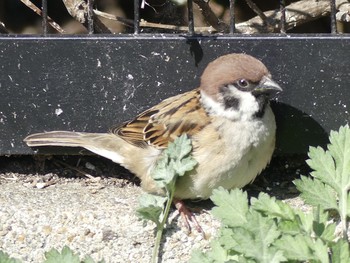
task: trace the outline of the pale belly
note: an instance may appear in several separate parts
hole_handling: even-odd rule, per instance
[[[197,169],[190,174],[178,179],[176,197],[183,199],[197,199],[195,198],[205,199],[209,198],[215,188],[221,186],[227,189],[240,188],[252,182],[256,177],[266,166],[270,162],[275,146],[275,129],[276,129],[274,117],[272,111],[268,111],[263,125],[256,123],[257,128],[253,126],[241,125],[241,127],[235,127],[239,130],[230,130],[223,126],[224,131],[219,138],[212,138],[212,140],[204,139],[207,144],[210,140],[210,144],[200,148],[194,152],[194,156],[198,163]]]

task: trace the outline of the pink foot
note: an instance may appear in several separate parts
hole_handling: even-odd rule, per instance
[[[179,200],[174,200],[175,207],[176,207],[180,214],[188,231],[191,233],[191,227],[190,222],[192,223],[198,232],[204,235],[205,234],[203,230],[197,221],[194,215],[186,206],[183,201]]]

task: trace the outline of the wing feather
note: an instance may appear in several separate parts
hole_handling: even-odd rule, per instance
[[[117,135],[126,141],[136,146],[144,148],[150,145],[159,148],[163,148],[167,147],[168,143],[172,141],[177,137],[184,133],[190,136],[194,135],[210,122],[208,115],[201,105],[200,100],[200,93],[198,89],[188,92],[166,99],[159,104],[140,114],[136,118],[110,130],[111,132]]]

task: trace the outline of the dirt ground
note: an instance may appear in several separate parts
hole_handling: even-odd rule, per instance
[[[60,249],[66,244],[82,255],[90,255],[96,260],[103,258],[108,262],[149,262],[154,240],[154,226],[150,223],[144,224],[136,218],[135,211],[142,191],[139,186],[139,180],[126,170],[106,159],[94,156],[67,156],[41,157],[24,156],[20,157],[0,157],[0,249],[25,262],[43,262],[44,253],[53,247]],[[195,231],[188,233],[185,229],[177,211],[172,210],[171,219],[163,242],[162,255],[163,262],[187,262],[193,248],[206,249],[219,226],[218,222],[210,215],[212,204],[209,200],[200,202],[188,202],[188,206],[204,209],[195,216],[207,234],[205,238]],[[303,156],[291,156],[287,157],[275,157],[268,168],[261,174],[253,184],[245,188],[252,197],[263,191],[297,207],[304,206],[292,181],[302,174],[306,176],[309,172]]]

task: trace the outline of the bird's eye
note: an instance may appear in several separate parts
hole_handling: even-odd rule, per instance
[[[240,79],[239,81],[238,79],[238,85],[243,88],[245,88],[249,86],[249,82],[248,81],[244,79]]]

